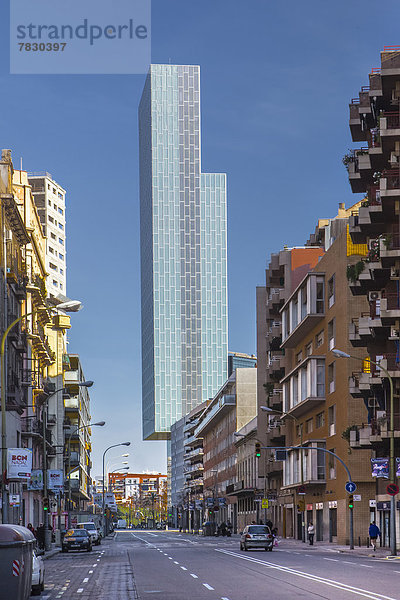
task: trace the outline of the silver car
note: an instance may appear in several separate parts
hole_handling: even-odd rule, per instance
[[[253,525],[247,525],[241,534],[240,543],[240,550],[244,550],[246,551],[250,548],[262,548],[266,551],[272,551],[273,549],[274,538],[268,526],[262,525]]]

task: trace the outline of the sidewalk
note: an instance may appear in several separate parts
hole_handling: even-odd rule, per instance
[[[315,542],[311,547],[308,542],[304,543],[299,540],[279,538],[279,544],[278,548],[285,550],[285,549],[292,550],[310,552],[326,551],[331,552],[351,554],[381,558],[385,558],[392,555],[391,554],[390,548],[378,547],[375,552],[371,547],[368,548],[364,546],[363,547],[355,546],[354,550],[350,550],[349,546],[334,544],[330,544],[323,541]]]

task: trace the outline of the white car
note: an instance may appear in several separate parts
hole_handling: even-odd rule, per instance
[[[86,529],[91,539],[92,544],[95,545],[100,545],[101,543],[101,537],[99,532],[94,522],[85,522],[83,523],[78,523],[76,528],[79,529]]]
[[[44,588],[44,576],[45,572],[44,563],[43,559],[39,556],[33,551],[32,576],[32,580],[31,584],[32,588],[32,595],[40,595]]]

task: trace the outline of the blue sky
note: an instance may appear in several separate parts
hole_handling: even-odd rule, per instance
[[[399,3],[389,0],[380,9],[371,0],[286,2],[252,0],[246,3],[227,1],[152,0],[152,62],[201,65],[203,170],[228,173],[229,349],[255,353],[255,286],[263,283],[266,257],[284,245],[302,245],[320,217],[334,216],[339,202],[352,203],[358,199],[352,195],[341,159],[352,145],[348,125],[348,103],[368,81],[369,70],[380,65],[379,53],[383,46],[399,44]],[[67,191],[68,296],[83,300],[85,309],[73,317],[69,350],[80,354],[87,379],[96,380],[91,392],[93,420],[105,419],[108,426],[93,432],[93,475],[101,473],[101,452],[110,444],[131,440],[131,470],[152,469],[165,472],[165,443],[141,442],[140,290],[137,109],[145,76],[31,76],[9,75],[8,11],[2,2],[0,16],[0,147],[12,149],[16,168],[23,156],[23,167],[30,171],[48,170]],[[108,455],[118,458],[119,448]]]

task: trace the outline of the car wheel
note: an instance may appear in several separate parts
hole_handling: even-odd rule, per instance
[[[31,595],[40,595],[41,593],[41,589],[40,585],[35,585],[37,586],[32,586],[31,593]]]
[[[87,552],[92,552],[92,547],[90,547],[92,546],[88,547]]]
[[[63,553],[67,553],[68,551],[68,549],[64,547],[63,546],[62,551]]]

